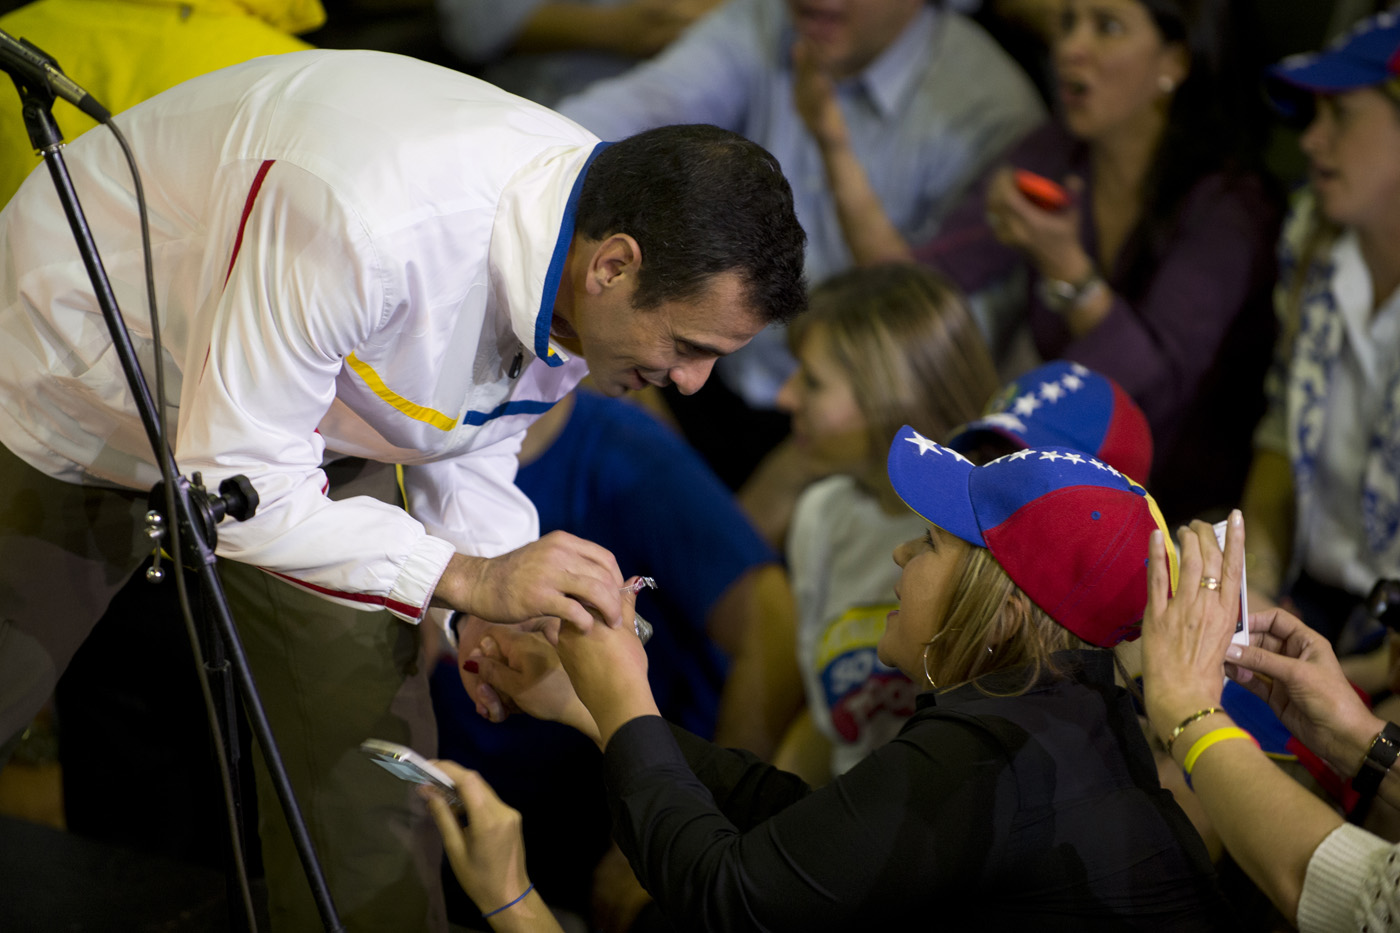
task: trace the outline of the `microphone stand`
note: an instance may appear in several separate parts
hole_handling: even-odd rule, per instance
[[[56,96],[43,82],[28,82],[8,67],[21,98],[25,125],[34,148],[43,155],[78,247],[162,475],[166,478],[156,492],[173,505],[184,554],[175,556],[186,563],[196,571],[207,600],[205,635],[210,640],[214,664],[206,664],[209,678],[220,681],[225,706],[233,696],[228,680],[230,666],[252,729],[264,750],[266,762],[325,929],[334,933],[343,931],[258,693],[216,569],[215,524],[227,514],[241,521],[253,515],[258,498],[245,477],[234,477],[221,484],[218,496],[207,494],[197,473],[193,484],[179,475],[171,449],[164,443],[158,415],[61,152],[63,139],[51,113]],[[235,748],[233,710],[224,710],[220,737],[226,750]],[[165,520],[154,510],[147,514],[147,532],[155,541],[165,533]],[[235,798],[235,833],[241,833],[241,806]],[[157,563],[147,577],[156,583],[163,574]],[[236,840],[231,840],[233,861],[241,857]],[[227,777],[236,794],[237,774],[229,773]],[[246,917],[247,929],[256,929],[255,917]],[[226,761],[235,760],[236,752],[226,752]]]

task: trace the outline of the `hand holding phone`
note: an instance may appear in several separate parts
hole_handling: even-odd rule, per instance
[[[1240,616],[1236,623],[1235,631],[1232,637],[1232,643],[1248,646],[1250,642],[1250,635],[1248,626],[1247,591],[1245,568],[1241,566],[1241,571],[1239,598],[1240,602]],[[1223,553],[1225,543],[1227,521],[1221,521],[1214,524],[1213,528],[1218,543]]]
[[[453,782],[443,771],[412,749],[395,743],[374,739],[367,739],[360,744],[360,749],[368,755],[377,763],[396,776],[406,781],[432,786],[442,793],[454,811],[465,812]]]
[[[1013,181],[1019,191],[1034,204],[1044,210],[1055,212],[1063,210],[1070,205],[1071,199],[1066,189],[1054,181],[1029,171],[1017,168],[1013,174]]]

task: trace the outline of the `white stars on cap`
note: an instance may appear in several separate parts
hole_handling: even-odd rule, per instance
[[[1049,380],[1041,382],[1038,388],[1015,397],[1003,410],[1008,409],[1017,416],[1024,418],[1030,418],[1047,403],[1055,403],[1070,394],[1076,392],[1085,386],[1087,376],[1091,375],[1091,371],[1077,363],[1070,363],[1068,372],[1058,379]],[[983,421],[993,421],[992,416],[983,416]],[[1024,431],[1025,427],[1018,427],[1013,430]]]
[[[903,439],[918,448],[918,454],[921,457],[929,451],[934,451],[936,455],[944,453],[944,448],[941,447],[934,441],[929,440],[917,431],[910,431],[915,435],[912,437],[907,437]]]
[[[1091,465],[1100,470],[1106,471],[1118,477],[1123,478],[1123,475],[1119,471],[1097,459],[1090,457],[1087,462]]]
[[[966,458],[956,451],[946,448],[927,438],[918,432],[911,429],[912,436],[904,438],[905,441],[918,447],[920,456],[928,452],[932,452],[941,456],[946,453],[951,455],[959,460],[966,462]]]
[[[1079,452],[1065,450],[1025,448],[989,462],[986,466],[996,464],[1007,465],[1018,461],[1030,459],[1035,454],[1033,462],[1046,461],[1069,464],[1077,466],[1082,465],[1090,466],[1125,479],[1119,471],[1095,458]]]
[[[1026,393],[1016,399],[1012,407],[1015,415],[1025,417],[1032,415],[1036,409],[1040,408],[1044,403],[1037,398],[1034,393]]]

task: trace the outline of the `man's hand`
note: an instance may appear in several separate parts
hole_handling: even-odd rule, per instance
[[[598,617],[613,627],[624,623],[620,590],[624,581],[613,555],[601,546],[558,530],[520,548],[492,559],[455,554],[434,591],[434,604],[470,613],[492,623],[512,624],[544,616],[555,616],[586,632]]]

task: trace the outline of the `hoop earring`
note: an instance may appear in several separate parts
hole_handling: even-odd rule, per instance
[[[922,659],[923,669],[927,683],[931,689],[937,689],[937,685],[928,668],[928,653],[933,644],[933,641],[926,643],[922,655]]]
[[[947,630],[939,630],[925,645],[922,654],[922,664],[925,677],[931,689],[937,689],[937,684],[929,672],[928,663],[928,657],[929,651],[943,634]]]

